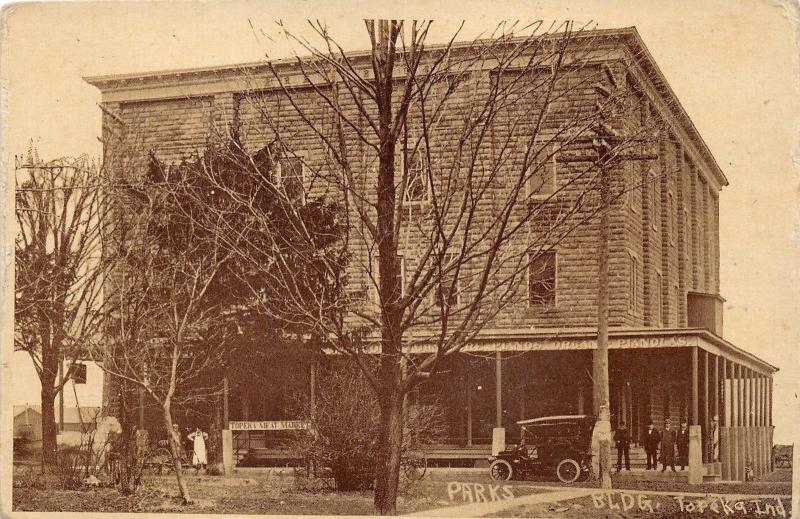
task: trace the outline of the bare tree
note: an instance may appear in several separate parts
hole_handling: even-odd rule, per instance
[[[164,431],[168,434],[171,456],[181,497],[188,504],[190,497],[181,466],[179,433],[173,429],[173,408],[178,404],[185,406],[211,401],[220,393],[218,368],[225,357],[226,340],[231,333],[230,323],[231,301],[224,282],[231,253],[213,236],[204,235],[198,224],[203,218],[192,200],[211,195],[204,186],[196,182],[200,160],[168,168],[151,158],[148,174],[133,180],[117,177],[113,186],[115,205],[106,218],[113,223],[113,232],[108,232],[105,247],[106,258],[113,266],[113,275],[107,290],[113,312],[107,328],[109,346],[104,348],[103,368],[112,378],[142,389],[148,398],[159,406]]]
[[[104,309],[102,295],[105,267],[101,259],[101,213],[104,197],[99,169],[88,157],[64,158],[47,162],[40,160],[35,150],[30,150],[25,158],[17,158],[15,166],[17,235],[15,242],[15,349],[28,352],[32,360],[41,384],[42,436],[42,461],[44,468],[56,462],[56,428],[54,402],[72,373],[75,362],[89,351],[100,336]]]
[[[426,46],[430,22],[413,23],[410,28],[397,21],[366,22],[371,51],[360,54],[345,53],[321,23],[310,23],[320,44],[286,34],[309,54],[287,62],[268,62],[266,78],[248,70],[254,87],[242,97],[231,138],[242,171],[249,171],[281,199],[279,224],[274,225],[274,206],[267,212],[250,190],[240,188],[214,167],[204,171],[210,184],[231,202],[223,211],[209,205],[206,229],[249,266],[255,303],[264,311],[353,359],[375,391],[380,413],[377,443],[375,506],[378,514],[396,514],[405,396],[437,371],[444,358],[458,353],[487,326],[497,323],[503,312],[546,303],[551,287],[534,286],[538,270],[548,271],[547,254],[573,232],[597,226],[597,211],[641,183],[619,165],[654,134],[654,121],[631,121],[629,110],[640,101],[629,88],[609,89],[609,83],[624,85],[625,66],[598,33],[574,28],[572,24],[505,24],[469,43],[456,43],[458,32],[444,45]],[[304,211],[336,203],[342,210],[326,213],[335,222],[325,240],[310,230]],[[599,194],[601,171],[615,170],[609,198],[601,202]],[[616,136],[600,153],[595,143],[600,127]]]

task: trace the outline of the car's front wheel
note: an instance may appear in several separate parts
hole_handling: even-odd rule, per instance
[[[556,475],[561,482],[568,483],[574,483],[580,478],[582,471],[579,463],[573,459],[563,459],[558,465],[556,469]]]
[[[490,472],[490,476],[492,480],[510,480],[513,474],[513,469],[509,462],[505,460],[499,459],[492,462],[489,468]]]

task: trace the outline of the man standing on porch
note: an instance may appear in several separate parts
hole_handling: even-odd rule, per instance
[[[630,471],[630,453],[629,455],[630,437],[625,422],[622,422],[620,426],[616,431],[614,437],[617,450],[617,473],[621,472],[623,454],[625,461],[625,467],[627,471]]]
[[[647,457],[647,470],[653,469],[653,470],[657,469],[657,453],[661,437],[659,433],[655,428],[655,427],[651,420],[648,424],[648,428],[645,434],[644,442],[644,446]]]
[[[667,465],[671,466],[672,472],[676,472],[675,465],[675,456],[676,436],[675,431],[671,430],[671,426],[670,419],[665,419],[665,429],[662,435],[660,447],[661,452],[662,472],[666,471]]]
[[[677,440],[678,460],[682,471],[685,470],[685,466],[688,465],[689,447],[689,434],[687,421],[684,418],[681,422],[681,428],[678,434]]]

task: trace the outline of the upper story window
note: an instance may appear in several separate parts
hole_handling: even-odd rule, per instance
[[[420,205],[429,202],[430,198],[430,176],[427,150],[425,143],[414,138],[410,137],[408,144],[409,148],[406,153],[400,153],[396,165],[396,178],[401,179],[404,172],[408,175],[403,195],[405,205]],[[416,149],[412,148],[414,145]]]
[[[689,210],[685,203],[683,209],[683,241],[685,254],[688,258],[689,251],[691,247],[691,224],[689,216]]]
[[[283,189],[288,199],[293,203],[301,205],[305,203],[305,168],[301,157],[290,156],[281,158],[278,162],[277,173],[277,182]]]
[[[70,376],[74,384],[86,384],[87,378],[87,368],[86,364],[79,363],[81,364],[73,364],[71,374]]]
[[[528,295],[529,305],[535,307],[550,306],[554,306],[556,302],[557,262],[556,251],[545,251],[531,255],[528,271]]]
[[[458,305],[459,299],[459,285],[455,270],[459,266],[455,265],[456,258],[456,254],[445,254],[440,267],[441,275],[435,291],[435,304],[440,307],[444,305],[449,308]]]
[[[530,167],[534,169],[528,171],[529,177],[526,184],[527,197],[536,199],[546,198],[555,193],[557,184],[557,176],[556,149],[554,145],[549,145],[530,151],[529,160]]]
[[[409,159],[407,183],[404,195],[406,203],[423,203],[429,201],[429,195],[428,182],[429,176],[424,155],[420,153]]]
[[[678,324],[680,323],[680,316],[679,307],[681,306],[680,295],[680,291],[678,285],[673,285],[674,298],[675,304],[675,323]]]
[[[674,224],[676,217],[674,199],[672,192],[668,192],[668,212],[667,216],[669,237],[669,241],[670,245],[674,245],[676,240],[676,236],[677,232],[676,227]]]
[[[637,306],[636,302],[639,289],[638,268],[638,258],[630,252],[629,255],[629,277],[630,281],[629,302],[629,309],[634,312],[637,310]]]
[[[626,174],[625,184],[623,189],[625,190],[624,194],[630,211],[634,213],[639,213],[641,205],[641,190],[638,188],[641,175],[635,164],[631,164],[630,169],[630,174]]]
[[[369,274],[373,301],[378,305],[380,302],[380,293],[379,260],[379,256],[375,255],[371,262],[371,271]],[[397,259],[398,263],[398,282],[400,290],[400,297],[404,297],[406,294],[406,258],[402,255],[398,255]]]
[[[663,325],[662,291],[663,289],[663,278],[661,272],[656,271],[656,283],[653,291],[654,313],[654,321],[658,327]]]
[[[651,227],[654,231],[657,229],[658,207],[659,203],[658,196],[658,185],[657,187],[658,180],[652,170],[648,176],[648,182],[650,187],[649,202],[649,218],[651,223]]]

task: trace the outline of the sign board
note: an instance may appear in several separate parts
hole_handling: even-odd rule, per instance
[[[281,421],[229,421],[229,430],[269,431],[290,430],[304,430],[309,429],[309,422],[301,420],[285,420]]]

